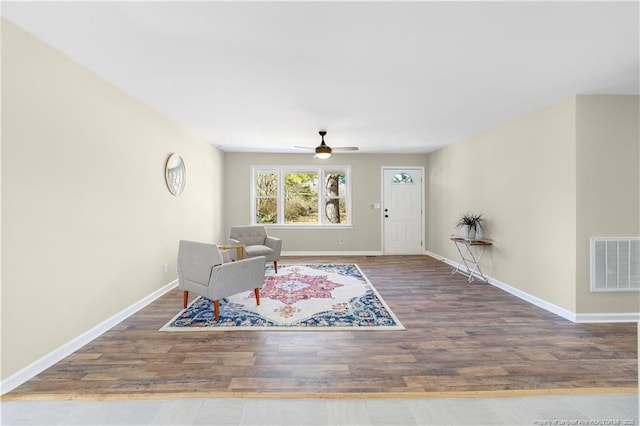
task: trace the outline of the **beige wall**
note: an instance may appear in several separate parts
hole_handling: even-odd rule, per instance
[[[3,20],[2,39],[2,379],[6,378],[175,279],[177,243],[180,238],[210,241],[222,237],[222,153],[146,106],[128,96],[50,47]],[[180,197],[171,196],[164,183],[164,164],[170,152],[182,154],[187,167],[187,187]],[[163,263],[169,264],[169,274],[162,274]]]
[[[640,296],[637,292],[617,293],[591,293],[589,283],[589,237],[639,236],[640,232],[640,175],[639,96],[579,95],[518,118],[496,128],[430,154],[427,169],[427,250],[453,260],[458,260],[457,252],[447,238],[459,214],[469,211],[484,214],[486,221],[486,235],[495,243],[486,253],[481,266],[488,275],[513,287],[577,314],[620,313],[636,313],[640,311]]]
[[[577,228],[576,243],[577,309],[577,313],[628,312],[640,312],[640,292],[622,293],[591,293],[589,269],[589,237],[640,237],[640,112],[639,108],[640,96],[612,96],[590,95],[577,97]]]
[[[570,311],[575,311],[575,216],[576,204],[575,99],[571,98],[543,109],[533,112],[473,137],[429,154],[427,169],[427,250],[444,257],[457,261],[458,255],[449,237],[459,216],[467,212],[483,214],[486,221],[486,234],[495,244],[486,251],[482,264],[483,271],[491,277]]]
[[[250,223],[250,191],[251,167],[263,165],[338,165],[351,167],[352,189],[352,215],[353,229],[331,229],[323,228],[306,230],[277,227],[269,227],[268,232],[283,239],[283,252],[321,252],[332,251],[377,252],[382,251],[381,236],[381,210],[371,208],[371,203],[381,203],[381,166],[419,166],[424,167],[427,155],[396,155],[336,154],[327,160],[314,159],[312,154],[264,154],[226,153],[225,158],[225,168],[226,186],[225,207],[226,227]],[[344,240],[344,244],[339,244],[340,239]]]

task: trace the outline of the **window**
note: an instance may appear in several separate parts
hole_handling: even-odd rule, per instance
[[[351,226],[350,205],[350,188],[349,167],[266,167],[252,167],[252,219],[255,224],[266,224],[300,226]]]
[[[345,171],[341,170],[329,170],[324,172],[325,192],[325,223],[337,224],[349,222],[347,215],[347,177]]]
[[[318,223],[318,172],[301,172],[287,171],[283,173],[284,175],[284,218],[286,224]]]
[[[413,178],[408,173],[402,172],[401,173],[394,175],[392,183],[395,184],[413,184]]]
[[[278,172],[273,170],[263,170],[255,173],[255,211],[253,216],[256,220],[255,223],[278,223]]]

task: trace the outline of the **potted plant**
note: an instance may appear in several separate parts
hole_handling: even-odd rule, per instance
[[[459,231],[457,235],[463,238],[470,240],[479,240],[483,238],[483,222],[481,213],[477,215],[468,213],[464,214],[456,224],[456,226]]]

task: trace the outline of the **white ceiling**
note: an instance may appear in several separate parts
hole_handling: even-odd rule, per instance
[[[292,2],[87,2],[1,3],[3,16],[56,48],[110,82],[228,152],[307,152],[292,148],[296,145],[316,146],[319,142],[318,129],[327,128],[327,143],[333,146],[356,145],[366,153],[425,153],[496,126],[512,118],[576,94],[639,94],[639,2]]]

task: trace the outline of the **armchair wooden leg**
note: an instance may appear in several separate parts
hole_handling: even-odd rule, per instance
[[[274,261],[274,268],[276,275],[278,271],[277,268],[277,261]]]
[[[214,306],[214,310],[215,316],[216,321],[219,320],[219,310],[220,312],[219,305],[219,300],[214,300],[213,302]]]
[[[185,309],[187,308],[188,300],[188,291],[184,291],[183,294],[183,308]]]
[[[254,292],[255,294],[256,300],[256,304],[259,305],[260,305],[260,299],[259,288],[255,288]]]

